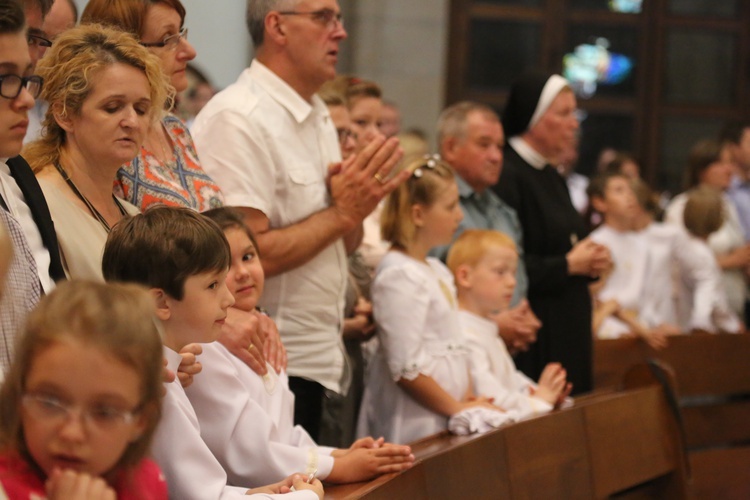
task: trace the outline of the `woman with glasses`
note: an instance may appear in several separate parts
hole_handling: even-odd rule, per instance
[[[40,139],[27,146],[23,154],[35,172],[49,207],[58,238],[63,265],[68,277],[103,280],[101,272],[101,255],[110,228],[125,215],[138,213],[138,208],[112,194],[112,185],[121,166],[131,161],[140,151],[148,129],[159,119],[170,88],[157,58],[127,33],[97,25],[86,25],[63,32],[36,69],[45,82],[41,97],[50,104],[44,119],[45,132]]]
[[[184,206],[202,211],[223,205],[223,196],[219,188],[202,168],[191,136],[186,125],[167,108],[161,118],[161,126],[154,126],[148,133],[138,156],[123,166],[118,173],[116,191],[142,210],[153,204],[164,204],[174,206]],[[82,14],[82,23],[99,23],[111,25],[135,35],[141,44],[157,56],[165,73],[176,93],[182,92],[188,85],[186,66],[196,55],[195,49],[187,40],[188,29],[184,27],[186,11],[180,0],[90,0]]]

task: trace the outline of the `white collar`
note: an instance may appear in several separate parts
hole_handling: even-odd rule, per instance
[[[164,358],[166,358],[168,363],[166,368],[171,371],[176,375],[180,364],[182,360],[182,356],[181,355],[165,345],[163,345],[163,352]]]
[[[301,123],[307,119],[314,110],[326,117],[328,114],[327,108],[323,102],[317,94],[313,96],[311,102],[307,101],[285,81],[263,64],[256,59],[251,62],[250,66],[243,74],[240,79],[251,78],[256,82],[276,101],[283,107],[287,109],[297,122]]]
[[[547,81],[543,89],[533,115],[527,127],[527,130],[532,128],[541,118],[548,109],[559,93],[565,88],[569,86],[568,81],[560,75],[553,74]]]
[[[493,337],[494,338],[498,336],[498,325],[494,322],[471,312],[464,310],[460,310],[459,313],[465,323],[476,335]]]
[[[541,170],[548,164],[547,160],[531,146],[520,136],[514,136],[509,139],[509,144],[519,155],[523,160],[536,169]]]

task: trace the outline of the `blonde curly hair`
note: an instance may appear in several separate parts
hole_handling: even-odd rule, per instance
[[[173,98],[174,90],[163,72],[160,60],[146,48],[140,45],[132,35],[116,29],[96,24],[89,24],[73,28],[61,34],[38,64],[37,73],[44,81],[41,97],[50,104],[43,121],[43,130],[41,138],[26,147],[22,153],[35,172],[59,160],[61,149],[66,141],[66,133],[57,122],[55,115],[66,117],[80,114],[84,102],[92,91],[98,76],[103,70],[117,63],[125,64],[143,71],[149,84],[151,104],[149,115],[154,123],[161,118],[166,103]]]

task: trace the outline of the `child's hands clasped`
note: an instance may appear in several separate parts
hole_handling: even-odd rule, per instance
[[[368,480],[382,474],[401,471],[410,468],[413,464],[415,459],[410,447],[406,445],[398,445],[384,442],[384,438],[375,439],[371,437],[367,437],[355,441],[350,448],[335,450],[332,454],[335,459],[333,468],[326,480],[335,483],[348,483]]]
[[[565,369],[558,363],[548,363],[539,378],[538,386],[534,392],[534,396],[547,402],[555,407],[559,407],[572,390],[572,384],[568,383],[566,378],[567,376]]]
[[[48,500],[116,500],[116,495],[113,489],[101,478],[97,477],[93,477],[86,473],[80,473],[69,469],[62,471],[56,468],[46,482],[45,487]]]
[[[260,494],[286,494],[294,491],[311,490],[316,493],[320,500],[322,500],[324,495],[323,485],[318,479],[314,478],[308,483],[308,478],[300,474],[294,474],[276,483],[261,487],[248,490],[247,495]]]
[[[358,302],[354,309],[354,316],[345,319],[343,332],[344,338],[358,340],[363,342],[368,340],[376,333],[376,329],[372,315],[372,304],[367,300],[362,297],[358,297]]]

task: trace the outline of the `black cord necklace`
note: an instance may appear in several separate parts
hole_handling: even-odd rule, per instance
[[[111,228],[104,217],[100,213],[93,205],[80,191],[70,178],[64,169],[60,166],[59,162],[55,162],[54,165],[57,170],[76,196],[84,203],[91,213],[99,222],[103,226],[107,233],[111,232]],[[116,197],[112,195],[113,200],[117,206],[122,216],[127,215],[127,212]]]

